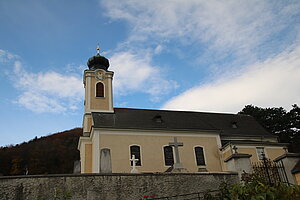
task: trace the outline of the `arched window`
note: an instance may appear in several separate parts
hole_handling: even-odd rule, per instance
[[[195,154],[196,158],[197,166],[204,165],[205,165],[205,161],[203,149],[202,147],[195,147]]]
[[[171,146],[165,146],[164,148],[164,152],[165,166],[172,166],[174,164],[173,149]]]
[[[140,146],[134,145],[132,146],[130,146],[130,158],[132,158],[132,155],[135,155],[135,159],[139,159],[138,160],[136,164],[136,166],[141,166],[141,157],[140,150]],[[130,161],[132,167],[133,164],[132,161]]]
[[[104,97],[104,87],[103,83],[99,82],[96,84],[96,97]]]

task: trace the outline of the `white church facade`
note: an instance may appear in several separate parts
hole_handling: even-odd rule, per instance
[[[84,81],[85,94],[83,124],[83,135],[79,141],[78,148],[80,152],[81,164],[81,173],[129,173],[132,169],[132,165],[136,165],[137,172],[166,172],[178,169],[187,172],[216,172],[229,171],[226,160],[236,152],[251,155],[251,161],[259,161],[262,152],[272,160],[285,153],[286,144],[279,143],[276,137],[267,132],[262,126],[255,121],[253,117],[247,115],[197,112],[140,109],[122,108],[114,108],[112,87],[114,72],[108,70],[109,61],[99,53],[88,60],[88,68],[84,73]],[[134,156],[136,161],[130,161]]]

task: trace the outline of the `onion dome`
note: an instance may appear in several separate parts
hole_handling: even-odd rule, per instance
[[[109,60],[106,58],[100,55],[100,49],[101,48],[97,47],[97,55],[90,58],[89,59],[87,63],[88,66],[90,70],[102,69],[107,71],[107,70],[109,66]]]

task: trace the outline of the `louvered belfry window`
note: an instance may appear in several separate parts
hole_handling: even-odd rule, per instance
[[[96,84],[96,97],[104,97],[104,87],[103,83],[99,82]]]
[[[164,149],[164,153],[165,165],[168,166],[172,166],[174,164],[173,149],[171,146],[165,146]]]
[[[135,155],[135,159],[139,159],[138,160],[136,164],[136,166],[141,166],[141,160],[140,147],[136,145],[132,145],[134,146],[130,146],[130,155],[131,157],[129,158],[132,158],[132,155]],[[131,166],[133,165],[132,161],[129,162],[131,162]]]
[[[202,147],[195,147],[195,154],[196,158],[197,166],[205,165],[205,161],[203,149]]]

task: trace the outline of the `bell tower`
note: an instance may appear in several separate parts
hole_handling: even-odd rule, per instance
[[[114,113],[113,106],[112,84],[113,74],[115,74],[111,71],[108,71],[109,63],[108,59],[100,55],[100,50],[97,46],[97,54],[89,59],[87,63],[89,69],[84,71],[84,75],[83,82],[85,90],[84,111],[83,128],[83,132],[84,136],[88,136],[91,130],[92,122],[91,112],[109,112]]]

